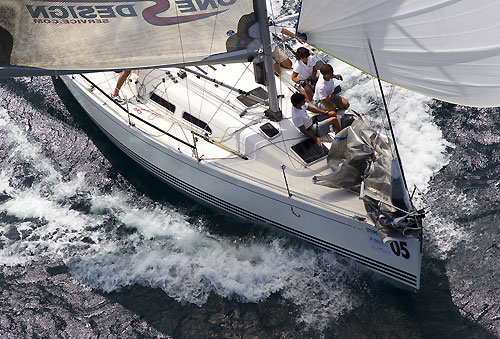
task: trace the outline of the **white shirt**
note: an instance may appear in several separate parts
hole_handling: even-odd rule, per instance
[[[302,107],[301,109],[297,109],[296,107],[292,105],[292,120],[295,126],[298,128],[303,125],[306,129],[310,127],[313,123],[312,119],[306,111],[308,107],[308,103],[305,103]]]
[[[329,95],[333,93],[335,87],[333,77],[330,81],[325,81],[322,74],[320,74],[319,78],[316,84],[315,91],[313,98],[313,101],[319,101],[324,99]]]
[[[271,51],[274,52],[276,47],[276,43],[274,43],[273,33],[274,34],[278,36],[280,35],[282,31],[282,27],[272,25],[270,26],[269,27],[270,36],[271,46]]]
[[[303,63],[302,60],[296,60],[293,65],[293,72],[295,72],[298,74],[297,77],[300,80],[305,80],[312,76],[313,69],[314,65],[315,67],[316,61],[312,56],[309,56],[306,64]]]

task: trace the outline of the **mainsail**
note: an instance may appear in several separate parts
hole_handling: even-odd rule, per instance
[[[302,0],[298,27],[298,31],[306,34],[308,43],[374,76],[375,72],[368,44],[371,43],[379,70],[381,79],[428,96],[450,102],[472,106],[500,106],[500,42],[497,38],[500,34],[500,2],[496,0],[466,1],[452,0],[357,0],[342,1]]]
[[[254,39],[259,37],[258,28],[250,37],[248,31],[257,20],[252,0],[62,0],[58,1],[42,0],[0,0],[0,66],[11,65],[56,70],[102,70],[152,67],[156,66],[194,63],[203,60],[208,63],[211,58],[245,60],[261,46]]]

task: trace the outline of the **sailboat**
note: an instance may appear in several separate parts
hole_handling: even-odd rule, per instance
[[[280,75],[274,75],[266,3],[261,0],[219,0],[59,1],[3,0],[0,4],[0,76],[58,75],[98,127],[126,154],[161,180],[198,201],[237,216],[272,225],[324,249],[336,252],[404,285],[419,290],[424,212],[414,206],[405,179],[395,139],[378,133],[363,115],[352,110],[344,112],[342,132],[326,136],[321,147],[317,146],[294,126],[290,118],[290,96],[297,90],[285,69]],[[489,0],[474,4],[462,1],[352,0],[348,3],[302,0],[296,30],[309,45],[348,63],[377,78],[389,82],[441,100],[472,106],[495,106],[499,104],[500,49],[491,40],[498,32],[499,3]],[[121,90],[122,103],[111,98],[119,71],[132,70],[132,74]]]

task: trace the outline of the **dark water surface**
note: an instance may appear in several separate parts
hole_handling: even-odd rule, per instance
[[[61,82],[48,77],[1,80],[0,86],[0,338],[46,337],[187,338],[224,337],[265,338],[492,338],[500,336],[499,260],[500,110],[465,108],[437,102],[421,103],[427,113],[418,135],[425,147],[410,153],[403,142],[403,159],[408,172],[418,184],[420,174],[428,187],[425,197],[429,212],[425,222],[425,240],[421,289],[417,294],[399,289],[386,280],[353,263],[262,226],[227,217],[205,208],[158,182],[113,146],[88,118]],[[444,163],[432,154],[435,143],[443,145]],[[411,135],[404,122],[412,116],[395,119],[404,134]],[[396,97],[392,100],[396,110],[407,101]],[[353,90],[351,103],[356,103],[357,93]]]

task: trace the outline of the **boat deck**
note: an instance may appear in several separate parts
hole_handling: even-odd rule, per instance
[[[134,72],[122,88],[119,94],[127,100],[125,104],[119,104],[110,100],[108,96],[113,92],[119,73],[113,72],[87,74],[84,76],[102,90],[92,89],[90,83],[82,77],[74,77],[79,86],[91,91],[95,101],[101,103],[109,113],[122,120],[126,126],[131,125],[165,146],[200,159],[204,163],[223,171],[228,175],[267,189],[281,195],[288,195],[282,166],[285,166],[286,179],[290,192],[294,198],[316,206],[358,219],[362,218],[369,222],[364,205],[356,192],[314,184],[312,179],[314,175],[323,176],[332,172],[324,158],[307,166],[290,147],[306,139],[292,123],[289,97],[293,92],[289,81],[280,81],[276,76],[278,89],[284,96],[282,102],[283,120],[272,123],[281,133],[270,141],[262,132],[259,127],[269,121],[263,114],[264,106],[259,104],[246,108],[237,98],[238,94],[188,73],[184,80],[176,76],[178,69],[169,69],[171,75],[166,75],[165,70]],[[252,72],[237,79],[245,65],[237,65],[196,67],[192,69],[208,76],[233,80],[231,84],[246,91],[256,88]],[[183,116],[187,112],[210,127],[211,133],[201,124],[186,120]],[[324,138],[324,144],[329,148],[333,135]],[[141,96],[141,91],[148,93],[155,92],[156,98],[149,98],[149,94]],[[281,77],[286,78],[290,77],[289,72],[283,72]],[[186,144],[196,146],[196,152]],[[246,156],[248,160],[243,159],[240,155]]]

